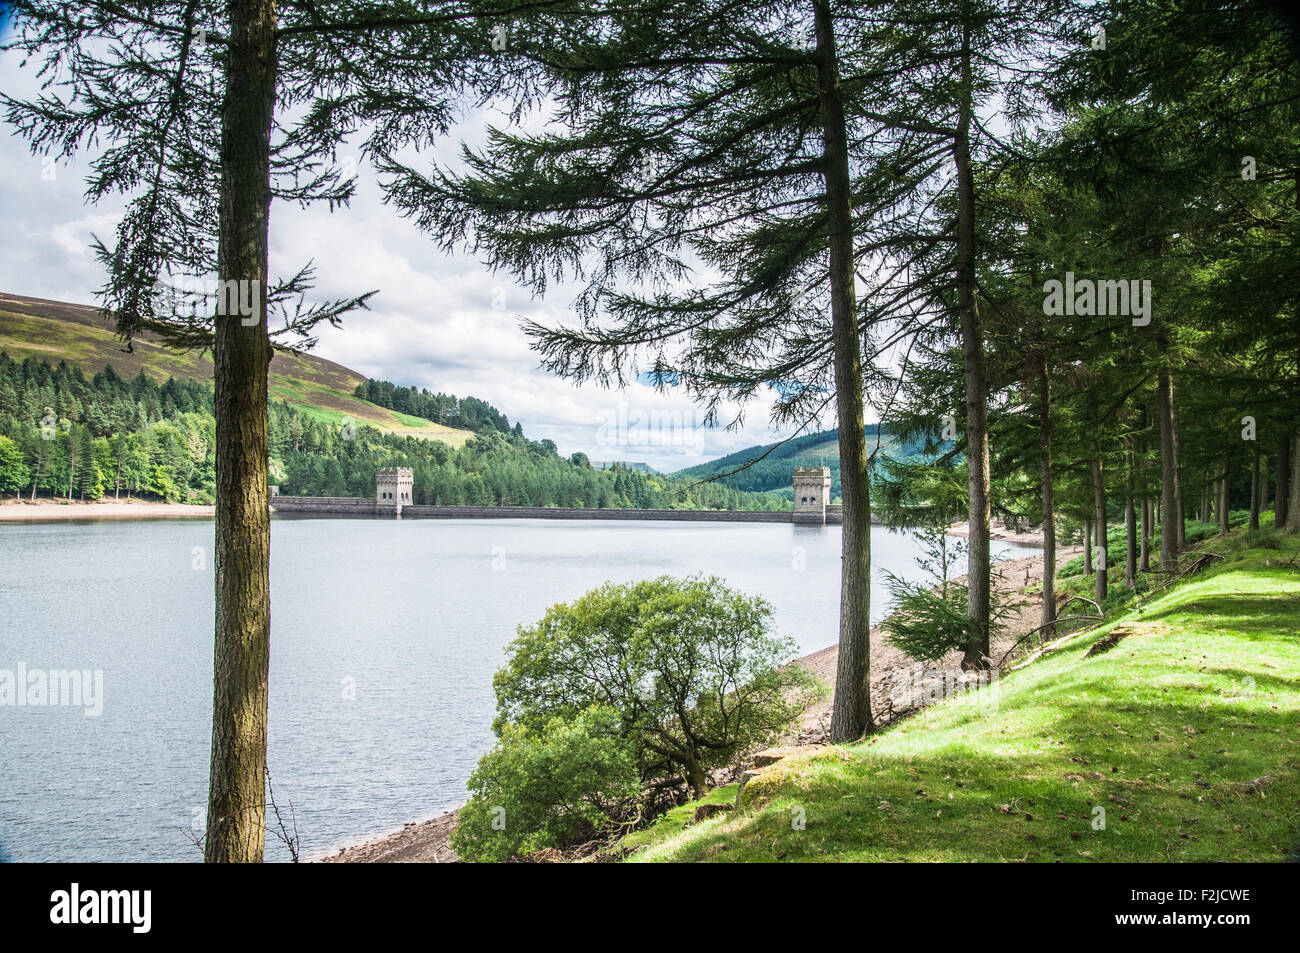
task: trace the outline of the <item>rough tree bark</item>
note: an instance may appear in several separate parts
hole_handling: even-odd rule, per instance
[[[1225,454],[1222,474],[1219,481],[1219,494],[1217,507],[1218,535],[1223,536],[1229,532],[1229,495],[1231,472],[1231,459]]]
[[[969,4],[963,6],[959,112],[953,148],[957,177],[956,289],[964,359],[968,480],[968,614],[973,633],[961,663],[963,669],[984,669],[990,665],[990,462],[987,416],[987,381],[982,322],[976,300],[975,261],[974,188],[969,136],[973,113],[972,58]]]
[[[1276,475],[1274,521],[1274,528],[1284,528],[1287,524],[1289,512],[1288,484],[1291,474],[1291,449],[1294,435],[1286,433],[1280,442],[1276,466]]]
[[[1287,512],[1287,517],[1284,525],[1287,532],[1300,532],[1300,434],[1293,434],[1291,440],[1290,465],[1290,484],[1288,493]]]
[[[1162,473],[1161,486],[1161,570],[1170,573],[1176,569],[1179,550],[1178,515],[1178,475],[1174,436],[1173,399],[1172,379],[1167,368],[1161,368],[1158,375],[1158,409],[1160,436]]]
[[[847,134],[832,20],[827,0],[814,0],[813,5],[819,63],[819,91],[823,123],[824,173],[827,199],[832,328],[843,507],[840,624],[837,676],[830,729],[830,740],[843,743],[859,738],[873,727],[870,694],[870,491],[863,408],[861,339],[856,308]]]
[[[267,379],[271,351],[267,335],[266,297],[268,258],[270,137],[276,85],[275,0],[230,0],[229,65],[222,119],[218,262],[219,279],[256,282],[258,310],[254,316],[227,315],[215,317],[214,362],[216,432],[215,629],[213,717],[205,860],[209,862],[261,862],[264,848],[268,670],[269,662],[269,555]]]
[[[1097,558],[1097,570],[1095,578],[1094,597],[1099,604],[1107,597],[1108,577],[1107,526],[1106,497],[1102,463],[1099,447],[1094,453],[1091,463],[1094,503],[1094,514],[1093,524],[1096,538]]]
[[[1093,532],[1091,519],[1084,519],[1083,535],[1085,552],[1084,551],[1085,576],[1091,576],[1093,572]]]
[[[1038,372],[1038,419],[1040,439],[1040,477],[1043,549],[1043,568],[1040,625],[1044,626],[1041,634],[1044,638],[1053,633],[1056,615],[1055,594],[1056,533],[1054,515],[1050,379],[1045,346],[1040,350]]]
[[[1261,497],[1263,489],[1261,475],[1261,461],[1258,449],[1252,446],[1251,495],[1249,517],[1249,530],[1258,530],[1260,522],[1259,518],[1261,509]]]
[[[1141,519],[1140,571],[1145,572],[1150,572],[1150,544],[1152,520],[1152,501],[1144,498],[1142,502]],[[1143,488],[1145,493],[1147,488],[1144,481]]]
[[[1126,441],[1125,459],[1126,463],[1125,498],[1126,561],[1125,566],[1126,584],[1131,590],[1136,588],[1137,560],[1137,525],[1135,505],[1135,465],[1132,438]]]
[[[1174,489],[1175,493],[1175,505],[1171,511],[1175,517],[1175,523],[1178,551],[1182,552],[1186,547],[1186,508],[1184,503],[1182,481],[1176,469],[1184,458],[1182,441],[1181,420],[1177,401],[1174,395],[1171,377],[1170,392],[1170,412],[1174,453],[1175,477]]]

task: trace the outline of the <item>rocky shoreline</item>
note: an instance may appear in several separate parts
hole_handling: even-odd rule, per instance
[[[457,857],[448,840],[457,822],[457,811],[449,811],[434,819],[406,824],[401,830],[351,846],[344,847],[316,860],[323,862],[348,863],[457,862]],[[1020,638],[1040,624],[1039,602],[1024,591],[1041,583],[1044,559],[1040,553],[998,563],[1002,590],[1023,596],[1023,604],[1015,611],[1007,627],[992,646],[995,661]],[[878,724],[890,720],[897,712],[899,678],[910,679],[917,665],[886,640],[879,624],[871,631],[872,687],[873,712]],[[829,697],[809,708],[782,743],[805,744],[823,741],[830,721],[831,702]],[[839,646],[833,645],[796,660],[796,664],[834,686]],[[1057,547],[1057,569],[1083,550],[1079,546]],[[959,671],[960,653],[954,652],[935,667],[946,673]]]

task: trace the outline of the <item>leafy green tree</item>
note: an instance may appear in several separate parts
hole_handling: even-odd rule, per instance
[[[150,472],[149,479],[146,489],[160,497],[165,502],[175,502],[177,493],[175,485],[166,467],[159,465],[155,465]]]
[[[470,801],[458,811],[458,824],[451,843],[464,861],[499,862],[544,848],[561,846],[593,836],[614,821],[630,815],[641,793],[634,749],[622,729],[619,712],[609,707],[591,706],[568,719],[553,717],[539,730],[508,724],[502,727],[497,745],[481,759],[469,781]]]
[[[75,437],[78,447],[79,468],[76,477],[76,487],[82,500],[99,498],[103,493],[103,476],[98,467],[95,443],[90,427],[81,427]]]
[[[6,436],[0,436],[0,493],[13,492],[17,495],[19,491],[28,485],[31,480],[31,471],[25,464],[22,450],[15,441]]]
[[[771,608],[764,600],[729,589],[717,577],[684,579],[661,578],[628,585],[609,583],[568,604],[555,604],[537,624],[521,628],[508,650],[508,664],[494,676],[498,713],[495,725],[499,734],[512,725],[541,733],[554,718],[571,719],[595,704],[617,710],[623,731],[635,749],[640,778],[647,783],[677,776],[699,797],[706,792],[708,771],[752,746],[772,739],[800,713],[817,692],[809,674],[787,663],[794,653],[794,642],[770,633]]]
[[[938,662],[952,652],[965,651],[972,634],[973,625],[968,612],[968,586],[951,578],[954,567],[965,555],[966,543],[948,536],[949,522],[933,523],[915,528],[916,537],[924,552],[913,560],[925,575],[920,580],[912,581],[886,570],[886,578],[891,597],[892,612],[881,625],[890,641],[910,657],[922,662]],[[995,585],[991,590],[990,632],[996,634],[1005,624],[1012,607],[1010,599]]]

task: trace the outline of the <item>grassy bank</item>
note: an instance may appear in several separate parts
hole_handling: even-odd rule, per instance
[[[1001,678],[994,688],[940,703],[862,743],[780,762],[746,786],[738,811],[682,829],[686,813],[671,814],[624,845],[645,861],[851,860],[856,861],[1277,861],[1293,855],[1300,833],[1300,539],[1270,536],[1264,549],[1250,546],[1260,538],[1240,535],[1217,546],[1228,558],[1091,633],[1072,638],[1042,660]],[[1093,643],[1116,634],[1121,639],[1108,651],[1085,658]]]

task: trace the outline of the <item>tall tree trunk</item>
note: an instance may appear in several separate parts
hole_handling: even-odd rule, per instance
[[[1252,445],[1251,495],[1249,517],[1249,530],[1259,530],[1261,504],[1261,496],[1263,489],[1261,477],[1261,461],[1258,449]]]
[[[1270,458],[1266,453],[1259,452],[1259,485],[1258,494],[1260,506],[1260,516],[1270,508],[1270,485],[1269,480]]]
[[[1136,589],[1137,559],[1137,526],[1135,506],[1135,463],[1131,437],[1126,442],[1125,515],[1126,545],[1126,561],[1125,565],[1126,583],[1129,589]]]
[[[1090,576],[1094,573],[1093,563],[1093,525],[1091,519],[1085,519],[1083,532],[1085,552],[1084,551],[1085,563],[1085,576]]]
[[[834,34],[828,0],[812,0],[819,58],[819,93],[823,124],[824,171],[827,199],[832,328],[843,507],[840,623],[837,677],[830,729],[831,741],[842,743],[857,739],[873,728],[870,693],[870,489],[864,425],[861,343],[856,307],[847,135]]]
[[[1186,510],[1183,494],[1181,475],[1176,472],[1175,491],[1175,506],[1174,510],[1178,549],[1181,553],[1186,547]],[[1174,459],[1176,471],[1184,458],[1182,441],[1181,420],[1177,399],[1173,389],[1171,376],[1170,391],[1170,410],[1173,428]]]
[[[1290,460],[1290,474],[1287,507],[1287,517],[1284,525],[1287,532],[1300,532],[1300,433],[1293,433],[1292,438]]]
[[[976,301],[975,272],[975,202],[969,136],[973,110],[970,21],[971,12],[969,3],[963,4],[960,103],[953,149],[957,175],[956,289],[964,358],[968,478],[968,612],[973,634],[965,649],[962,669],[984,669],[990,665],[990,464],[987,416],[987,385],[982,321]]]
[[[1219,484],[1219,500],[1217,516],[1219,536],[1226,535],[1229,531],[1229,499],[1231,459],[1225,455],[1222,473]]]
[[[1288,484],[1291,477],[1291,464],[1293,435],[1287,432],[1280,442],[1276,470],[1276,476],[1274,520],[1274,527],[1280,529],[1285,527],[1288,521],[1289,511],[1289,503]]]
[[[1097,571],[1095,581],[1095,600],[1100,603],[1106,598],[1108,589],[1107,515],[1102,461],[1099,450],[1094,453],[1091,464],[1094,498],[1094,523],[1097,552]]]
[[[1152,521],[1152,500],[1143,498],[1142,503],[1141,522],[1140,571],[1145,572],[1150,572],[1150,544]],[[1144,482],[1144,492],[1146,487]]]
[[[276,88],[276,0],[229,0],[228,67],[222,122],[218,279],[257,282],[259,309],[248,326],[239,314],[215,317],[214,372],[216,431],[215,628],[213,719],[205,859],[209,862],[261,862],[264,850],[268,672],[270,647],[267,380],[271,351],[267,335],[266,297],[268,261],[270,135]]]
[[[1050,378],[1045,345],[1039,352],[1038,383],[1038,416],[1040,447],[1040,477],[1043,549],[1043,567],[1040,622],[1044,639],[1053,632],[1056,615],[1055,594],[1056,533],[1054,515]]]
[[[1175,450],[1172,379],[1167,368],[1161,368],[1158,374],[1158,407],[1161,450],[1162,475],[1161,486],[1161,571],[1171,572],[1176,569],[1179,550],[1179,538],[1178,525],[1181,521],[1178,501],[1179,497],[1177,459]]]

